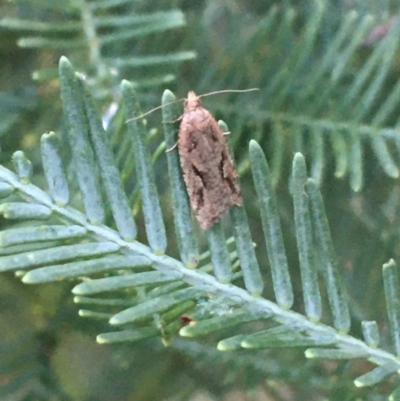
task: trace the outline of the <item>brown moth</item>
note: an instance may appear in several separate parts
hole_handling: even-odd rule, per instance
[[[210,112],[202,107],[200,98],[191,90],[185,102],[185,111],[182,117],[177,145],[184,179],[187,189],[191,206],[202,229],[207,230],[224,214],[234,205],[240,206],[243,202],[236,172],[224,134],[216,121]]]

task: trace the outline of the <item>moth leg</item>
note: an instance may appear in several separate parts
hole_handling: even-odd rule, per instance
[[[224,136],[232,134],[231,133],[229,130],[228,132],[224,132],[223,134]]]
[[[178,140],[173,146],[165,151],[165,153],[169,152],[173,150],[177,147],[178,143]]]

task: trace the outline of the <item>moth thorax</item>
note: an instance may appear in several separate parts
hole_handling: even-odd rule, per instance
[[[196,109],[197,108],[202,106],[201,102],[198,96],[193,91],[189,91],[188,94],[187,98],[185,101],[185,111],[191,111]]]

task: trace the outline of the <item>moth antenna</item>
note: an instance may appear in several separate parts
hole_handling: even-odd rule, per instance
[[[156,107],[136,117],[131,118],[125,121],[125,123],[127,123],[142,118],[147,115],[150,114],[155,111],[162,108],[164,106],[165,106],[183,101],[186,98],[182,98],[174,101],[172,101]]]
[[[237,90],[223,90],[211,92],[204,94],[198,96],[198,98],[204,97],[216,94],[223,93],[242,93],[256,91],[261,90],[258,88],[249,88],[251,89]],[[180,102],[187,99],[183,98],[182,98],[171,102],[169,102],[163,105],[158,106],[144,113],[139,116],[126,120],[125,123],[139,119],[144,117],[159,109],[160,109],[164,106]]]
[[[249,88],[251,89],[237,90],[228,90],[230,89],[225,90],[215,91],[204,94],[198,96],[199,98],[208,96],[221,93],[240,93],[256,91],[261,90],[258,88]]]

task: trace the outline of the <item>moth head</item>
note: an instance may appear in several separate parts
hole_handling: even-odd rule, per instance
[[[194,91],[189,91],[188,94],[187,98],[185,100],[185,111],[191,111],[196,109],[197,108],[202,106],[202,104],[199,98],[195,93]]]

